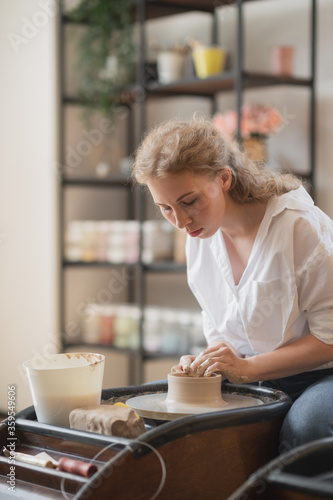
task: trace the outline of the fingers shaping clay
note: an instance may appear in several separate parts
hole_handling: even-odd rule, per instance
[[[135,438],[142,434],[146,431],[143,419],[136,416],[134,409],[110,405],[97,405],[78,408],[71,411],[69,418],[70,422],[70,427],[74,429],[87,431],[107,435],[130,438]]]

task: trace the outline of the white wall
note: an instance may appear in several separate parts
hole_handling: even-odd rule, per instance
[[[57,186],[57,177],[52,165],[57,159],[57,112],[56,18],[52,11],[46,12],[37,0],[2,0],[0,4],[0,30],[2,37],[0,48],[0,149],[1,153],[0,172],[0,316],[1,352],[0,411],[7,411],[7,385],[17,384],[17,410],[31,404],[31,398],[21,370],[21,363],[37,353],[42,353],[45,348],[56,349],[55,340],[58,325]]]

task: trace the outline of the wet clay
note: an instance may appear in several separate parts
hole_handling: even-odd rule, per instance
[[[187,405],[199,407],[220,407],[226,404],[223,400],[221,390],[222,376],[219,374],[213,374],[209,377],[195,377],[182,373],[170,373],[168,376],[168,392],[166,400],[167,409],[173,410],[180,405]]]
[[[70,421],[70,427],[74,429],[93,432],[101,434],[121,437],[132,438],[137,437],[145,432],[144,421],[136,416],[135,412],[130,408],[121,407],[106,405],[95,405],[85,407],[77,408],[71,411],[69,419]]]
[[[69,359],[75,358],[76,359],[84,359],[91,365],[97,364],[103,360],[103,356],[99,354],[91,353],[65,353],[65,356]]]

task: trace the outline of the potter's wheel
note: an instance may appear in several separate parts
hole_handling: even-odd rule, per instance
[[[133,409],[140,417],[158,420],[174,420],[178,418],[190,415],[210,412],[223,411],[239,408],[255,406],[264,404],[261,400],[253,397],[246,396],[235,394],[223,394],[223,402],[218,406],[201,406],[199,405],[174,403],[170,405],[166,401],[167,393],[158,393],[139,396],[126,400],[126,404]]]

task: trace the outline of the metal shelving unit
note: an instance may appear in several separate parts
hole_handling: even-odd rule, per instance
[[[309,89],[310,108],[309,125],[309,173],[303,176],[311,184],[311,195],[315,194],[314,184],[315,172],[315,89],[316,43],[316,0],[308,0],[311,13],[309,58],[311,71],[308,78],[286,77],[279,77],[269,74],[245,71],[243,51],[244,15],[244,5],[258,0],[189,0],[135,0],[133,4],[133,18],[138,22],[140,42],[135,86],[125,87],[122,101],[130,108],[135,99],[135,94],[140,88],[146,97],[138,103],[138,137],[140,141],[146,129],[146,100],[161,97],[168,98],[181,95],[210,97],[214,103],[216,93],[234,90],[236,99],[236,108],[238,112],[238,136],[240,141],[240,127],[243,92],[249,89],[277,86],[304,87]],[[145,79],[145,25],[147,20],[165,16],[189,12],[194,10],[212,14],[215,18],[213,29],[213,38],[216,37],[216,8],[233,5],[237,10],[236,69],[203,80],[193,77],[163,85],[157,82],[146,84]],[[101,181],[97,179],[62,179],[60,193],[60,232],[61,256],[63,247],[64,191],[69,188],[91,187],[115,189],[133,189],[132,180],[121,176],[115,176],[109,179]],[[139,296],[137,302],[142,312],[146,303],[146,273],[186,272],[186,266],[168,262],[157,262],[147,265],[140,259],[139,263],[129,267],[135,268],[137,273]],[[143,317],[141,313],[140,326],[140,348],[135,351],[128,349],[120,350],[136,358],[137,366],[132,382],[138,383],[143,381],[143,364],[146,359],[167,357],[163,354],[149,354],[143,348]],[[61,325],[64,332],[64,298],[66,291],[64,285],[64,274],[69,267],[80,267],[99,268],[115,266],[109,263],[70,263],[61,259]],[[63,107],[67,104],[88,104],[72,96],[64,96],[64,76],[61,68],[61,93],[62,97],[60,119],[60,126],[63,131],[64,119]],[[135,218],[142,223],[145,219],[145,193],[137,191],[138,203],[134,208]],[[63,43],[64,36],[63,25],[71,21],[68,16],[62,16],[60,27],[60,60],[63,61],[64,50]],[[65,165],[63,136],[60,141],[61,155],[61,163]],[[142,225],[141,223],[140,256],[142,253]],[[63,334],[63,348],[66,348],[66,341]]]

